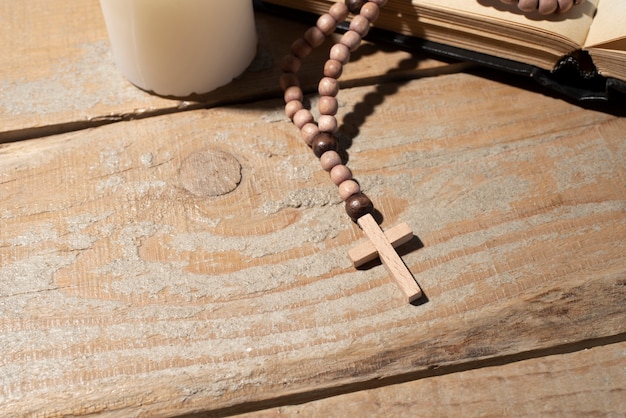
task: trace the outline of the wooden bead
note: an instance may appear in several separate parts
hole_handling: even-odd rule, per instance
[[[344,45],[351,51],[355,51],[361,43],[362,39],[360,35],[356,31],[349,30],[343,34],[339,42]]]
[[[379,6],[375,3],[371,2],[367,2],[362,8],[360,12],[360,15],[366,18],[369,22],[373,22],[377,20],[379,16],[380,10]]]
[[[345,44],[338,43],[333,46],[330,51],[330,59],[336,60],[340,62],[345,65],[349,62],[350,58],[350,50]]]
[[[316,26],[318,28],[327,36],[333,33],[336,29],[338,23],[330,14],[326,13],[320,16],[317,21]]]
[[[301,60],[293,54],[287,54],[282,58],[280,67],[283,72],[288,73],[297,73],[301,66]]]
[[[296,100],[292,100],[285,105],[285,113],[288,118],[293,120],[294,115],[300,110],[303,109],[303,105],[302,101]]]
[[[347,180],[352,179],[352,173],[350,169],[346,166],[342,164],[333,167],[330,171],[330,177],[332,182],[337,186],[338,186],[342,183]]]
[[[290,73],[286,73],[281,75],[280,80],[280,85],[282,90],[285,91],[290,87],[294,86],[296,87],[300,87],[300,82],[299,78],[296,74]]]
[[[329,14],[334,18],[336,22],[343,22],[348,17],[349,13],[348,7],[343,3],[339,2],[337,2],[332,5],[329,9],[328,14]]]
[[[320,96],[330,96],[334,97],[338,95],[339,89],[339,84],[338,80],[330,77],[323,77],[320,81],[318,87],[318,92]]]
[[[322,31],[318,27],[314,26],[307,30],[304,34],[303,38],[310,44],[312,48],[316,48],[320,46],[324,43],[326,37]]]
[[[302,102],[303,101],[304,95],[302,89],[298,86],[292,86],[285,89],[284,95],[284,99],[285,103],[288,103],[292,101],[297,100]]]
[[[345,210],[348,215],[351,219],[355,221],[365,215],[373,212],[374,208],[372,201],[363,193],[358,193],[349,197],[345,202]]]
[[[331,150],[324,153],[320,158],[320,162],[322,167],[325,171],[329,172],[335,167],[342,164],[342,159],[338,152],[333,150]]]
[[[318,107],[320,114],[325,115],[335,115],[338,110],[338,102],[336,98],[331,96],[323,96],[319,98]]]
[[[367,1],[368,0],[345,0],[345,3],[350,13],[354,14],[355,15],[359,14],[362,7]]]
[[[291,50],[292,54],[301,59],[303,59],[311,53],[313,48],[305,39],[301,37],[292,43]]]
[[[318,126],[321,132],[334,133],[338,130],[338,123],[336,117],[333,115],[321,115],[318,119]]]
[[[359,184],[355,180],[350,179],[341,183],[338,187],[338,191],[341,199],[345,201],[351,196],[361,192]]]
[[[336,60],[330,59],[326,61],[324,68],[324,76],[332,78],[337,79],[341,76],[343,69],[343,64]]]
[[[327,133],[322,132],[314,138],[311,144],[311,147],[314,153],[318,158],[322,156],[325,152],[330,151],[338,151],[338,142],[334,136]]]
[[[311,144],[314,138],[320,134],[320,131],[316,123],[311,122],[306,124],[301,128],[301,132],[304,140],[307,145],[311,146]]]
[[[304,125],[308,123],[312,123],[314,120],[314,118],[311,112],[307,109],[301,109],[295,113],[293,117],[293,121],[294,125],[298,127],[298,129],[301,129]]]
[[[370,28],[370,24],[369,20],[364,17],[360,15],[356,15],[350,23],[349,29],[356,32],[363,38],[366,36]]]
[[[304,95],[302,89],[298,86],[291,86],[286,89],[284,93],[284,99],[285,103],[288,103],[294,100],[303,101]]]

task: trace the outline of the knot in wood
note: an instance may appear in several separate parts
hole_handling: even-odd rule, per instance
[[[206,149],[192,154],[184,160],[179,171],[179,175],[180,183],[185,190],[198,197],[212,197],[224,195],[229,193],[236,189],[240,183],[242,178],[241,172],[242,168],[238,160],[230,153],[214,149]]]

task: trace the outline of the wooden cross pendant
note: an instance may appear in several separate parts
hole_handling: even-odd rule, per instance
[[[367,214],[356,220],[358,224],[370,241],[366,242],[350,250],[348,253],[356,268],[379,257],[390,276],[395,279],[400,289],[407,298],[409,303],[419,299],[422,295],[422,291],[412,275],[394,248],[411,240],[413,236],[411,229],[406,223],[403,223],[383,232],[371,214]]]

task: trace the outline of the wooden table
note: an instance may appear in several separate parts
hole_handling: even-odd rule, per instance
[[[355,271],[345,252],[364,240],[358,228],[347,219],[334,187],[282,111],[276,62],[306,25],[262,14],[256,16],[260,41],[258,58],[245,76],[211,94],[183,101],[153,96],[128,84],[114,66],[97,0],[0,1],[0,346],[0,416],[204,416],[238,414],[254,416],[623,416],[626,406],[626,122],[617,109],[590,110],[535,89],[532,84],[454,63],[369,44],[361,48],[343,78],[339,115],[350,167],[384,216],[383,229],[406,220],[417,236],[400,251],[428,297],[424,304],[409,305],[379,264]],[[311,92],[327,52],[319,51],[306,62],[302,79]]]

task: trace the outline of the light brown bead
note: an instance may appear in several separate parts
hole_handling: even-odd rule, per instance
[[[369,20],[364,17],[360,15],[356,15],[350,23],[349,29],[356,32],[363,38],[366,36],[370,28],[370,24]]]
[[[362,39],[360,35],[356,31],[350,30],[343,34],[339,42],[344,45],[351,51],[355,51],[361,43]]]
[[[283,72],[288,73],[297,73],[301,66],[301,60],[293,54],[287,54],[282,58],[280,67]]]
[[[293,117],[293,121],[294,125],[298,127],[298,129],[301,129],[304,125],[308,123],[312,123],[314,120],[314,118],[311,112],[307,109],[301,109],[295,113]]]
[[[316,123],[311,122],[306,124],[301,128],[301,132],[304,140],[306,144],[310,146],[314,138],[320,134],[320,131]]]
[[[344,44],[339,43],[332,46],[330,52],[330,59],[336,60],[340,62],[345,65],[349,62],[350,58],[350,49]]]
[[[334,18],[336,22],[343,22],[348,17],[349,13],[348,7],[342,2],[335,2],[329,9],[328,13]]]
[[[338,121],[334,115],[320,115],[318,119],[318,126],[321,132],[335,133],[338,129]]]
[[[296,100],[292,100],[285,105],[285,113],[288,118],[293,120],[294,115],[300,110],[303,109],[303,105],[302,101]]]
[[[321,15],[318,19],[316,23],[317,28],[318,28],[327,36],[333,33],[336,29],[337,25],[337,22],[330,14],[326,13]]]
[[[320,162],[322,167],[325,171],[329,172],[336,166],[342,164],[342,159],[338,152],[334,150],[331,150],[324,153],[320,158]]]
[[[332,182],[337,186],[338,186],[345,181],[352,179],[352,172],[346,165],[340,164],[333,167],[330,171],[330,177]]]
[[[338,80],[330,77],[323,77],[320,81],[318,87],[318,93],[322,96],[330,96],[334,97],[338,94],[339,90],[339,84]]]
[[[324,43],[326,37],[322,31],[318,27],[314,26],[307,30],[304,34],[304,39],[310,44],[312,48],[316,48],[320,46]]]
[[[301,59],[307,57],[312,51],[312,46],[302,37],[294,41],[291,46],[291,50],[292,54]]]
[[[362,8],[360,12],[360,15],[364,17],[370,22],[375,22],[378,18],[380,13],[380,9],[378,5],[377,4],[372,2],[367,2]]]
[[[301,102],[303,101],[304,95],[302,89],[298,86],[291,86],[286,89],[285,90],[284,95],[284,99],[285,103],[288,103],[292,101],[297,100]]]
[[[330,59],[326,61],[324,68],[324,76],[332,78],[337,79],[341,76],[343,69],[343,64],[336,60]]]
[[[319,111],[321,115],[335,115],[338,110],[338,102],[336,98],[331,96],[323,96],[319,98],[318,107]]]
[[[342,182],[338,187],[338,191],[340,196],[343,201],[346,201],[350,197],[356,194],[361,192],[359,184],[355,181],[351,179]]]

